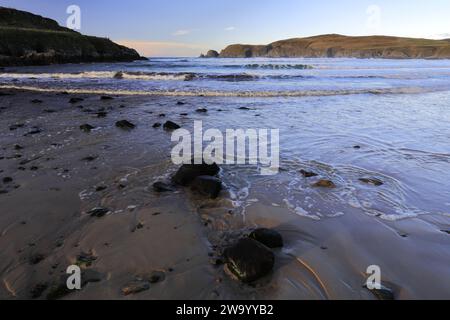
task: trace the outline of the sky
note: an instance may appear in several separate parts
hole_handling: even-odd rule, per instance
[[[117,42],[137,49],[143,56],[196,56],[210,49],[220,50],[232,43],[266,44],[283,39],[333,33],[349,35],[371,35],[378,34],[398,36],[435,38],[450,38],[450,0],[293,0],[108,0],[0,0],[0,5],[28,11],[54,19],[65,26],[68,18],[67,9],[70,5],[78,5],[81,13],[81,27],[80,32],[84,34],[107,37]]]

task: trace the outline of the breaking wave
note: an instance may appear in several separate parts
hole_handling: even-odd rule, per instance
[[[9,85],[1,84],[0,89],[21,90],[40,92],[62,92],[86,94],[130,95],[153,96],[193,96],[216,97],[259,97],[263,98],[282,97],[302,97],[352,95],[370,94],[377,95],[400,94],[417,94],[431,92],[448,91],[448,89],[410,87],[398,88],[362,89],[325,90],[302,90],[280,91],[220,91],[195,89],[191,91],[175,90],[138,90],[94,89],[73,89],[61,87],[45,87],[47,88],[22,85]]]
[[[302,64],[248,64],[244,65],[226,65],[223,67],[228,68],[235,68],[256,69],[260,69],[275,70],[294,69],[299,70],[312,69],[314,68],[310,65]]]

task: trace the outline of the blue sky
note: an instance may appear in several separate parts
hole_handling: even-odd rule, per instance
[[[361,35],[380,34],[400,36],[437,38],[450,38],[450,0],[317,0],[313,1],[295,0],[132,0],[123,1],[108,0],[0,0],[0,5],[25,10],[52,18],[65,25],[68,16],[66,10],[69,5],[75,4],[81,8],[81,33],[108,37],[115,41],[135,47],[143,54],[157,56],[195,56],[209,48],[219,50],[232,43],[266,44],[281,39],[330,33],[337,33],[349,35]]]

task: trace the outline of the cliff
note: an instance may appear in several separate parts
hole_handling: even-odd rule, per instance
[[[231,45],[221,51],[220,57],[226,58],[249,57],[341,57],[366,58],[388,58],[399,59],[418,58],[437,59],[450,58],[450,40],[435,40],[381,36],[371,36],[353,37],[334,34],[303,38],[297,38],[279,41],[266,45],[249,45],[237,44]]]
[[[134,50],[117,44],[108,39],[90,36],[85,36],[72,30],[59,26],[56,21],[26,12],[8,8],[0,7],[0,66],[33,65],[41,65],[61,63],[98,62],[131,61],[142,59],[138,53]]]

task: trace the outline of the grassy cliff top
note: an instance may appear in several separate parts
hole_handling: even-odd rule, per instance
[[[0,7],[0,28],[23,28],[27,29],[48,30],[56,31],[75,32],[67,28],[62,27],[54,20],[37,15],[31,13],[10,8]]]
[[[132,61],[142,59],[135,50],[119,45],[106,38],[102,38],[91,36],[86,36],[67,28],[60,26],[56,21],[41,16],[26,12],[8,8],[0,7],[0,66],[48,64],[59,63],[98,62]]]

